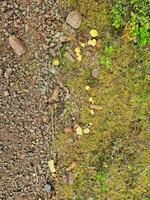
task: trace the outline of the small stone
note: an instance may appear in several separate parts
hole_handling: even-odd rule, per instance
[[[22,43],[17,37],[13,35],[14,36],[10,36],[9,39],[9,43],[10,45],[14,50],[17,55],[20,56],[26,53],[26,49]]]
[[[90,110],[90,114],[92,115],[96,114],[94,112],[94,110]]]
[[[9,68],[5,71],[4,76],[4,77],[8,79],[11,75],[13,70],[10,68]]]
[[[72,62],[75,62],[75,60],[72,55],[68,52],[67,51],[64,55],[65,58]]]
[[[73,185],[75,178],[72,172],[68,172],[67,177],[68,175],[67,179],[68,177],[68,183],[71,185]]]
[[[93,97],[89,97],[89,102],[93,103]]]
[[[71,41],[71,37],[67,36],[60,36],[59,39],[60,42],[62,43]]]
[[[45,192],[51,192],[52,188],[50,184],[46,183],[48,184],[45,184],[45,189],[44,187]]]
[[[43,117],[43,121],[44,123],[48,123],[49,121],[49,116],[48,115],[44,115]]]
[[[49,52],[52,57],[55,57],[56,56],[56,52],[52,47],[51,49],[50,47]]]
[[[74,11],[71,11],[68,15],[66,19],[66,21],[69,25],[75,29],[78,29],[80,27],[81,23],[81,16],[78,12]]]
[[[54,89],[52,94],[49,100],[51,101],[49,102],[57,102],[59,99],[59,91],[60,93],[59,88],[57,85],[55,89]]]
[[[74,169],[76,167],[77,163],[76,161],[72,161],[72,162],[68,168],[66,168],[66,171],[70,171]]]
[[[8,91],[4,91],[4,96],[6,96],[4,97],[9,96],[9,92]]]
[[[92,72],[92,77],[94,78],[98,78],[99,74],[99,70],[98,69],[94,69]]]
[[[3,74],[3,71],[4,70],[0,69],[0,78]]]

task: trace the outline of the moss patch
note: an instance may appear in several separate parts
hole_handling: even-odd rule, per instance
[[[88,35],[90,28],[95,28],[99,31],[101,43],[99,48],[85,48],[83,55],[83,61],[72,63],[61,57],[62,68],[61,68],[66,85],[71,91],[71,96],[66,105],[66,120],[73,116],[78,124],[84,129],[88,126],[91,132],[87,134],[83,133],[80,139],[77,137],[75,132],[67,133],[63,131],[60,135],[60,140],[56,142],[55,146],[59,151],[61,156],[60,161],[60,173],[63,177],[66,168],[73,160],[77,160],[77,165],[73,171],[75,179],[73,184],[63,183],[59,189],[64,199],[73,200],[71,199],[84,200],[92,197],[96,200],[103,200],[107,199],[116,200],[124,200],[128,199],[133,200],[146,200],[149,196],[149,179],[148,175],[150,170],[149,165],[149,102],[150,98],[149,93],[149,73],[148,52],[146,47],[141,48],[123,40],[121,36],[113,35],[110,23],[108,4],[103,1],[85,1],[74,1],[70,4],[66,1],[66,6],[70,5],[79,10],[83,16],[83,23],[79,32],[82,39],[84,30]],[[95,111],[93,116],[90,112],[90,105],[89,98],[93,98],[93,103],[102,107],[102,111]],[[96,67],[99,71],[97,79],[93,78],[91,74]],[[74,141],[68,144],[67,139],[71,137]],[[109,60],[109,66],[101,61]],[[87,92],[84,87],[88,85],[90,88]]]

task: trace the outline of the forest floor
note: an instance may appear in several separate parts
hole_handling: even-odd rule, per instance
[[[150,103],[149,82],[149,61],[150,53],[147,46],[141,46],[128,41],[125,35],[122,31],[118,33],[112,26],[110,14],[109,2],[105,1],[85,0],[76,1],[72,0],[26,1],[13,0],[0,2],[0,38],[0,131],[0,156],[1,160],[0,175],[1,180],[0,187],[0,200],[46,200],[50,199],[65,200],[150,200],[150,194],[150,163],[149,148],[150,144],[149,113]],[[9,39],[13,33],[19,38],[26,49],[26,53],[18,57],[9,43]],[[71,10],[75,10],[80,14],[81,24],[78,29],[74,29],[66,23],[66,17]]]

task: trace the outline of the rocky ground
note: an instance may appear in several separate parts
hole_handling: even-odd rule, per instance
[[[0,200],[46,200],[50,199],[61,200],[149,200],[150,185],[148,176],[150,167],[149,152],[149,81],[148,38],[147,25],[143,26],[143,18],[148,22],[149,17],[145,18],[148,5],[138,1],[112,1],[82,0],[78,1],[70,0],[0,0],[0,160]],[[139,35],[133,37],[130,25],[139,30]],[[138,23],[139,19],[142,23],[140,28]],[[122,19],[122,14],[128,15]]]
[[[1,134],[0,140],[1,168],[0,172],[1,174],[0,199],[7,200],[24,200],[36,199],[41,200],[50,197],[54,197],[57,192],[55,188],[55,184],[52,179],[47,163],[49,159],[56,159],[56,154],[53,150],[51,143],[55,132],[59,127],[59,121],[55,127],[56,122],[55,118],[58,120],[63,111],[63,107],[67,92],[67,88],[64,87],[60,80],[59,71],[57,73],[51,66],[52,58],[58,54],[58,51],[64,41],[64,34],[61,29],[63,25],[67,28],[64,24],[62,15],[55,0],[45,1],[28,1],[12,0],[10,1],[1,1],[0,4],[0,63],[0,112],[1,122],[0,126]]]

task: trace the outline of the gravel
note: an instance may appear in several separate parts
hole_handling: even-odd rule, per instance
[[[1,136],[0,141],[0,156],[1,160],[0,175],[1,179],[0,188],[0,199],[5,200],[30,200],[60,199],[55,195],[54,186],[47,184],[54,180],[50,173],[47,162],[53,158],[53,151],[51,143],[55,125],[53,120],[54,116],[59,121],[59,117],[63,111],[64,107],[64,102],[66,91],[55,76],[58,76],[58,72],[53,70],[53,74],[50,64],[52,57],[58,55],[58,49],[62,46],[62,42],[58,38],[63,36],[62,28],[63,22],[58,6],[55,2],[55,0],[43,1],[40,0],[36,1],[31,0],[25,1],[14,0],[6,1],[0,1],[0,39],[1,37],[0,46],[0,116],[1,120],[0,125]],[[16,52],[9,43],[9,38],[14,35],[23,43],[18,44],[26,48],[26,53],[21,54]],[[54,110],[53,106],[48,100],[52,93],[53,94],[56,88],[59,92]],[[59,127],[59,123],[57,123],[57,128]]]

